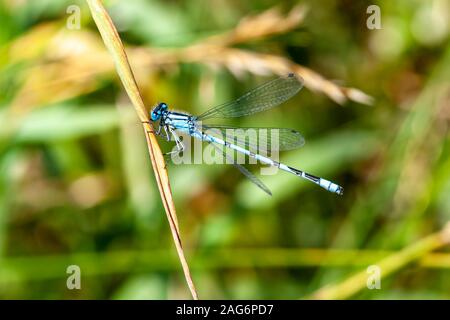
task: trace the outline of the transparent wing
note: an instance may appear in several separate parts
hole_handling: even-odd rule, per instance
[[[252,182],[269,195],[273,195],[272,194],[269,188],[259,179],[244,167],[241,165],[235,162],[234,159],[228,156],[225,151],[220,148],[214,143],[209,143],[212,144],[214,148],[220,152],[222,152],[223,156],[229,160],[226,162],[230,162],[243,174]]]
[[[274,107],[286,101],[296,94],[303,87],[303,80],[290,73],[289,75],[278,78],[263,84],[242,96],[236,100],[217,106],[197,117],[197,120],[203,120],[213,118],[224,118],[241,117],[263,111]]]
[[[302,147],[304,145],[305,141],[302,135],[296,130],[285,128],[269,128],[247,127],[239,127],[208,125],[202,125],[202,131],[213,136],[218,137],[228,142],[253,151],[256,150],[265,150],[269,151],[273,150],[277,150],[281,151],[286,150],[290,150]]]

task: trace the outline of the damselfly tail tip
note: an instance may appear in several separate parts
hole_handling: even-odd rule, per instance
[[[332,182],[322,178],[319,178],[318,184],[323,188],[333,193],[335,193],[339,195],[343,195],[344,189],[340,186]]]
[[[343,195],[344,191],[344,188],[338,185],[331,182],[328,188],[328,191],[335,193],[339,195]]]

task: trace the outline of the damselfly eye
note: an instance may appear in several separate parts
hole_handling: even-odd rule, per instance
[[[151,119],[152,121],[156,121],[159,120],[160,116],[161,118],[161,113],[156,111],[157,110],[153,110],[151,113]]]
[[[152,121],[156,121],[160,119],[163,111],[166,111],[168,108],[166,103],[159,103],[152,111],[150,115]]]

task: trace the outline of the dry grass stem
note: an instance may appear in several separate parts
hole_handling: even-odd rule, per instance
[[[182,246],[175,208],[167,172],[165,166],[165,162],[161,150],[153,133],[153,128],[150,124],[147,112],[132,71],[126,54],[119,36],[113,23],[102,3],[100,0],[87,0],[90,10],[104,42],[113,58],[117,71],[129,97],[133,104],[139,117],[143,124],[148,147],[148,149],[158,186],[177,250],[189,288],[194,299],[199,299],[189,270]]]

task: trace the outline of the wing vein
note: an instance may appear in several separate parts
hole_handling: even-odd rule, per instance
[[[303,87],[303,80],[291,73],[291,74],[273,80],[265,83],[248,92],[239,98],[233,101],[212,108],[196,118],[198,120],[203,120],[213,118],[229,118],[246,116],[272,108],[288,100],[297,93]]]

